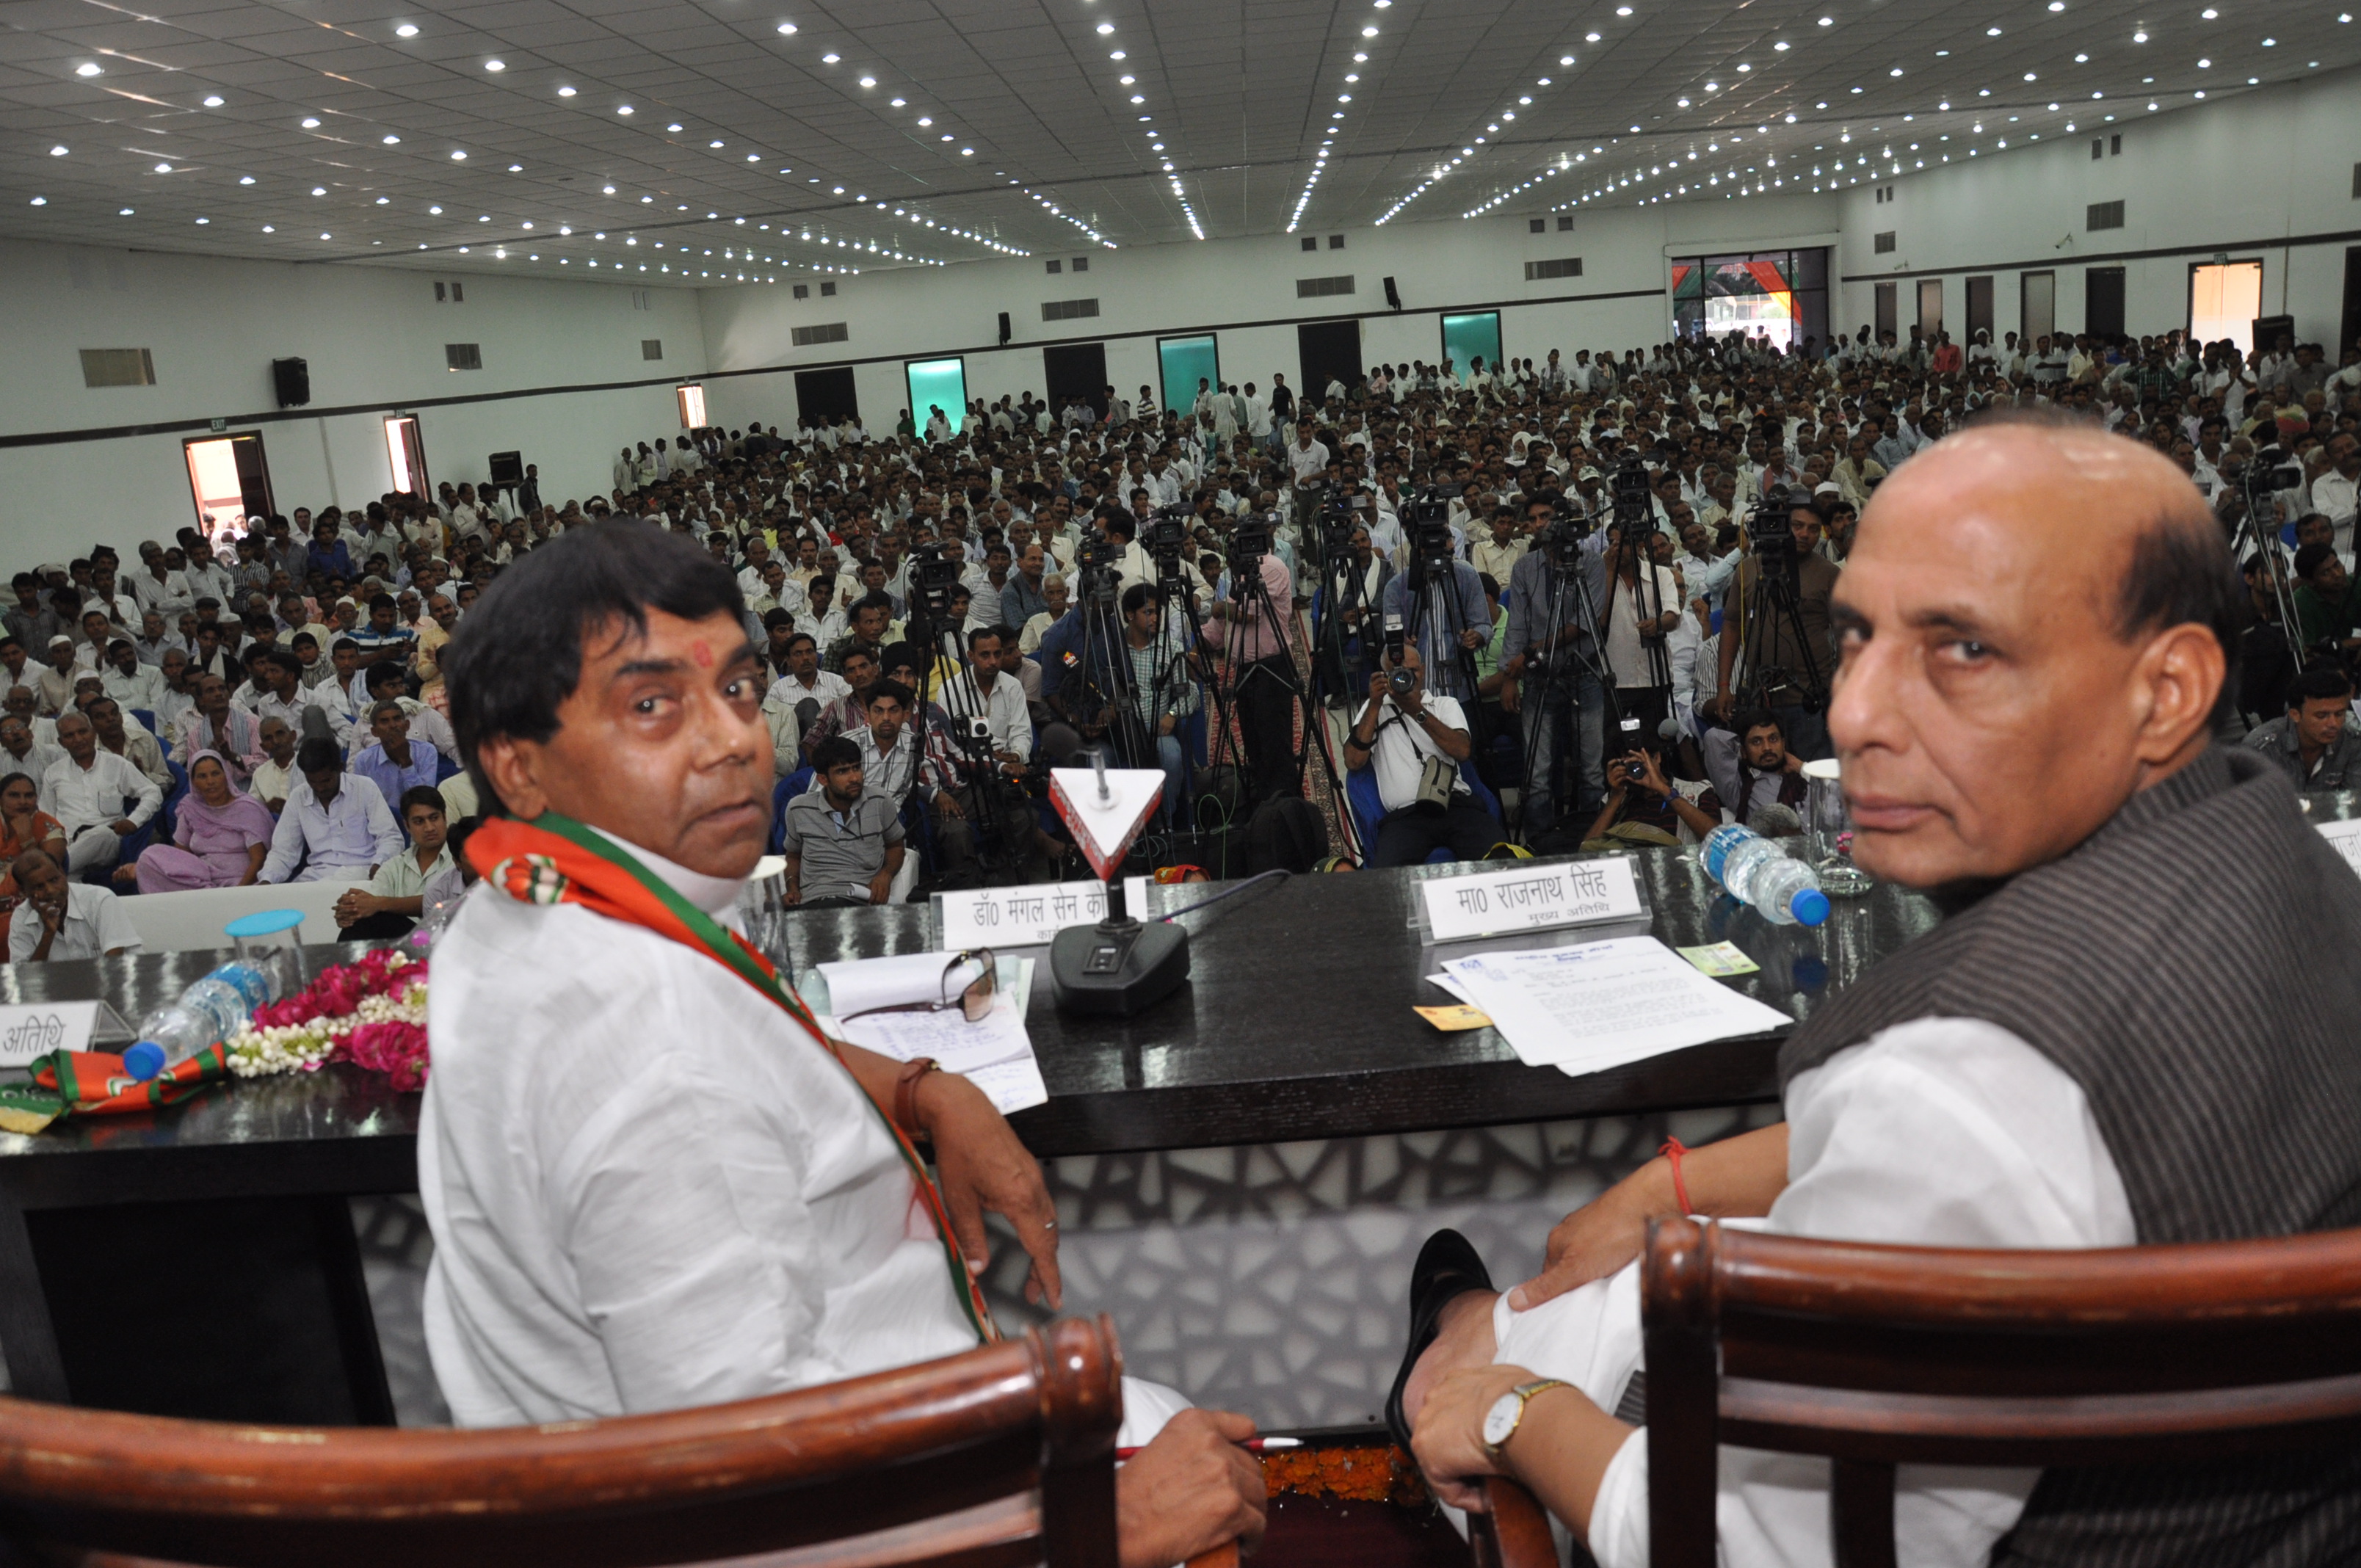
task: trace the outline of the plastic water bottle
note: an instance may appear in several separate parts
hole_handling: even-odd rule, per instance
[[[420,921],[401,940],[411,958],[427,959],[458,913],[465,894],[455,894],[438,901],[425,910]]]
[[[1726,824],[1708,834],[1700,850],[1707,872],[1737,899],[1752,906],[1773,924],[1821,925],[1828,919],[1830,906],[1812,867],[1742,825]]]
[[[123,1053],[125,1071],[137,1080],[149,1080],[236,1033],[260,1006],[277,999],[280,986],[269,967],[234,960],[217,968],[189,986],[176,1001],[154,1011],[142,1023],[139,1040]]]

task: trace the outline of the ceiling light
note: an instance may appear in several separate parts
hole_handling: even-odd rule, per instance
[[[125,215],[123,216],[134,215],[134,209],[126,207],[118,210],[118,215]]]
[[[484,62],[484,68],[487,71],[493,72],[503,71],[506,68],[504,60],[493,59]]]
[[[398,135],[388,134],[381,138],[384,145],[390,146],[398,145],[401,139]]]
[[[783,21],[777,25],[776,31],[783,36],[792,36],[797,32],[797,26],[792,22]]]
[[[1113,23],[1102,22],[1096,26],[1095,32],[1101,36],[1111,35],[1115,30]]]
[[[420,28],[414,24],[403,23],[397,26],[395,29],[396,36],[404,38],[412,38],[418,35]]]
[[[1129,100],[1132,104],[1144,104],[1146,100],[1142,94],[1132,94]],[[1340,98],[1339,102],[1349,102],[1349,97]]]
[[[1119,77],[1119,84],[1127,86],[1135,84],[1137,79],[1133,76],[1128,74]]]
[[[455,161],[465,161],[467,155],[464,150],[454,149],[450,155],[451,159]]]
[[[961,150],[961,156],[965,157],[973,156],[973,148],[962,148]]]
[[[933,122],[930,116],[920,116],[916,123],[922,127],[930,127]]]
[[[569,85],[561,85],[557,90],[557,94],[562,97],[569,98],[577,94],[577,89]]]
[[[2137,44],[2143,44],[2148,40],[2148,35],[2144,31],[2136,31],[2133,37],[2133,41]]]
[[[1576,63],[1576,56],[1570,55],[1560,56],[1559,61],[1560,67],[1570,67]]]
[[[327,192],[325,187],[314,187],[311,193],[316,197],[325,195]]]
[[[2210,59],[2201,58],[2197,62],[2198,68],[2202,69],[2210,68],[2212,62]]]
[[[2262,47],[2276,47],[2277,38],[2267,37],[2261,40]]]
[[[249,186],[256,183],[255,178],[251,176],[242,176],[238,182],[242,185]]]
[[[1773,43],[1774,51],[1781,52],[1788,51],[1790,46],[1788,42],[1782,40]]]
[[[873,89],[876,85],[876,79],[872,76],[863,76],[859,81],[859,85],[864,89]]]
[[[69,148],[61,144],[53,146],[50,149],[50,155],[54,157],[67,156],[70,151]]]
[[[302,128],[312,129],[320,127],[322,123],[317,117],[307,117],[301,122]]]
[[[156,164],[153,171],[159,174],[170,174],[172,170],[172,166],[167,162]]]
[[[823,55],[822,59],[824,63],[831,64],[840,63],[840,56],[833,51]]]
[[[898,108],[906,105],[906,100],[897,97],[891,101],[891,106]]]
[[[216,108],[224,106],[225,101],[221,96],[217,95],[209,95],[203,100],[203,105],[211,108]]]
[[[634,113],[632,106],[628,104],[619,105],[616,111],[619,115],[629,116]]]
[[[75,68],[76,74],[85,78],[95,77],[103,72],[103,67],[94,62],[86,61]],[[37,204],[46,204],[45,200],[36,198]]]
[[[1889,75],[1896,78],[1901,77],[1904,73],[1903,68],[1897,67],[1890,69]]]

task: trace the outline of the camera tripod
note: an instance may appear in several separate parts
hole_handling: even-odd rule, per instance
[[[1013,830],[1016,824],[1003,795],[999,759],[993,752],[981,693],[971,681],[964,688],[956,677],[939,683],[947,731],[966,774],[969,818],[975,843],[976,861],[985,877],[1006,873],[1029,848],[1029,833],[1020,841]],[[950,622],[945,608],[930,602],[926,589],[915,590],[904,637],[921,655],[912,726],[916,731],[914,760],[905,795],[917,790],[928,755],[928,736],[939,671],[946,657],[955,668],[965,664],[960,627]]]
[[[1312,685],[1296,665],[1292,595],[1284,608],[1274,601],[1261,568],[1268,549],[1268,532],[1250,533],[1244,529],[1234,535],[1228,566],[1232,602],[1237,609],[1209,687],[1229,690],[1234,707],[1246,708],[1246,692],[1257,680],[1279,685],[1291,729],[1301,725],[1301,740],[1290,735],[1285,751],[1288,773],[1285,787],[1268,795],[1300,795],[1312,756],[1317,755],[1334,799],[1344,799],[1345,787]],[[1267,652],[1254,659],[1246,659],[1240,647],[1250,627],[1257,630]],[[1224,724],[1213,753],[1216,758],[1232,745],[1229,728]],[[1241,736],[1251,718],[1240,712]],[[1350,836],[1349,813],[1342,813],[1346,833]],[[1285,664],[1282,674],[1267,660]],[[1248,763],[1257,762],[1249,747]],[[1252,525],[1268,531],[1268,522]]]
[[[1799,560],[1783,512],[1779,531],[1756,530],[1753,538],[1754,579],[1740,600],[1744,627],[1740,655],[1741,674],[1732,692],[1732,709],[1772,707],[1770,693],[1785,689],[1801,693],[1801,704],[1781,704],[1817,711],[1825,708],[1828,689],[1802,614]],[[1793,679],[1798,673],[1767,661],[1776,650],[1782,630],[1791,639],[1803,664],[1800,685]]]
[[[1534,793],[1542,740],[1561,700],[1567,709],[1570,744],[1562,751],[1552,746],[1552,769],[1576,783],[1574,812],[1565,810],[1565,795],[1554,778],[1542,780],[1561,820],[1596,806],[1583,798],[1578,784],[1587,779],[1582,736],[1580,683],[1587,675],[1600,689],[1603,718],[1596,758],[1602,792],[1609,735],[1620,722],[1617,685],[1604,663],[1599,620],[1588,589],[1589,538],[1562,534],[1549,545],[1544,569],[1547,632],[1539,643],[1525,651],[1527,678],[1521,696],[1524,769],[1520,790],[1518,834],[1530,843],[1527,811]],[[1537,666],[1540,679],[1531,677]]]

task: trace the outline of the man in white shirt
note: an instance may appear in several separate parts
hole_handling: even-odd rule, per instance
[[[42,782],[41,794],[48,811],[60,821],[69,839],[69,871],[77,875],[86,870],[111,868],[119,860],[122,839],[136,833],[161,808],[162,794],[155,783],[126,758],[100,747],[92,722],[79,711],[69,710],[58,718],[56,736],[64,756],[51,764]]]
[[[679,1409],[799,1388],[953,1354],[980,1340],[962,1261],[985,1255],[984,1212],[1004,1214],[1034,1263],[1030,1294],[1059,1302],[1055,1218],[1036,1165],[979,1090],[959,1075],[819,1041],[715,956],[708,921],[735,927],[740,895],[770,829],[772,782],[757,663],[729,574],[679,542],[619,523],[577,530],[501,576],[451,650],[451,689],[471,770],[514,820],[481,828],[468,849],[487,875],[439,947],[430,1022],[437,1054],[419,1130],[419,1189],[437,1244],[423,1304],[428,1346],[445,1398],[461,1425],[505,1425]],[[1176,1563],[1226,1541],[1259,1536],[1263,1503],[1257,1467],[1223,1450],[1253,1431],[1245,1419],[1179,1411],[1177,1395],[1127,1382],[1123,1442],[1145,1444],[1117,1476],[1116,1508],[1126,1568]],[[602,876],[679,900],[699,914],[672,936],[624,905],[533,879],[515,853],[491,861],[503,836],[522,845],[557,841]],[[524,604],[579,639],[572,689],[533,686],[493,705],[489,674],[532,658],[517,628]],[[947,1235],[895,1129],[933,1143]]]
[[[115,894],[107,889],[70,881],[52,857],[38,849],[22,852],[9,866],[23,898],[10,918],[8,948],[10,963],[56,961],[120,956],[140,950],[141,938]]]
[[[378,785],[367,777],[347,772],[334,741],[316,739],[302,741],[295,758],[302,781],[291,785],[258,881],[265,883],[366,880],[401,851],[404,836]]]
[[[1372,867],[1416,865],[1438,847],[1449,847],[1455,860],[1478,860],[1500,836],[1500,825],[1475,799],[1459,766],[1472,756],[1473,745],[1463,707],[1453,696],[1425,690],[1424,662],[1415,639],[1405,642],[1399,665],[1385,658],[1368,678],[1367,701],[1347,734],[1344,753],[1349,770],[1371,769],[1384,814],[1377,826],[1366,863]],[[1395,669],[1409,676],[1399,691],[1389,683]],[[1443,810],[1423,809],[1438,799]]]
[[[2225,588],[2203,615],[2125,627],[2071,608],[2119,600],[2141,554],[2193,552],[2184,580],[2211,582],[2220,532],[2185,478],[2156,454],[2098,433],[2002,423],[1945,442],[1878,491],[1836,595],[1844,663],[1831,718],[1863,867],[1910,886],[2005,883],[1999,898],[2128,821],[2138,801],[2224,800],[2205,780],[2240,774],[2207,751],[2227,657],[2211,622],[2234,614]],[[1428,1313],[1442,1333],[1400,1387],[1419,1457],[1447,1502],[1465,1505],[1472,1477],[1497,1471],[1523,1478],[1609,1568],[1636,1568],[1649,1561],[1647,1445],[1613,1410],[1640,1361],[1636,1256],[1649,1216],[1693,1212],[1827,1239],[1969,1247],[2120,1247],[2148,1239],[2135,1223],[2124,1148],[2112,1147],[2093,1113],[2095,1089],[2016,1030],[1987,1021],[1973,1003],[1911,1015],[1802,1065],[1784,1085],[1787,1121],[1643,1169],[1557,1227],[1543,1274],[1500,1296],[1472,1288]],[[1734,1568],[1828,1558],[1828,1462],[1730,1448],[1722,1451],[1717,1511],[1722,1561]],[[1904,1467],[1894,1514],[1901,1560],[1925,1565],[1980,1564],[2025,1510],[2037,1471],[1953,1473]],[[1485,1416],[1533,1374],[1544,1367],[1569,1386],[1535,1394],[1484,1443]],[[1470,1251],[1435,1238],[1433,1261],[1483,1272]],[[2051,766],[2055,743],[2070,735],[2076,765]],[[2099,1532],[2134,1530],[2138,1509],[2130,1508]],[[1967,973],[1949,988],[1968,996],[1988,977]],[[1789,1046],[1819,1044],[1808,1022]],[[2153,585],[2176,607],[2180,584]]]
[[[1003,763],[1020,767],[1032,757],[1033,725],[1022,688],[1015,678],[1006,676],[1001,668],[999,631],[996,627],[981,627],[968,633],[969,658],[966,668],[947,686],[941,701],[955,721],[973,716],[983,716],[990,729],[990,748]]]

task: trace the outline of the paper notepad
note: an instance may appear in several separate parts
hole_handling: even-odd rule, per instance
[[[1572,1076],[1588,1073],[1709,1041],[1766,1032],[1793,1023],[1789,1015],[1715,981],[1653,937],[1642,936],[1554,948],[1486,953],[1447,961],[1444,967],[1466,1002],[1484,1012],[1527,1065],[1555,1065]]]
[[[1035,965],[1032,959],[1002,957],[998,962],[1000,985],[992,1012],[972,1024],[957,1007],[930,1012],[879,1013],[844,1022],[830,1014],[820,1015],[821,1026],[842,1040],[903,1061],[931,1056],[947,1070],[965,1075],[1005,1114],[1045,1102],[1049,1097],[1025,1024]],[[819,966],[829,985],[830,1007],[850,1013],[865,1007],[935,999],[939,993],[946,955],[929,953]]]

